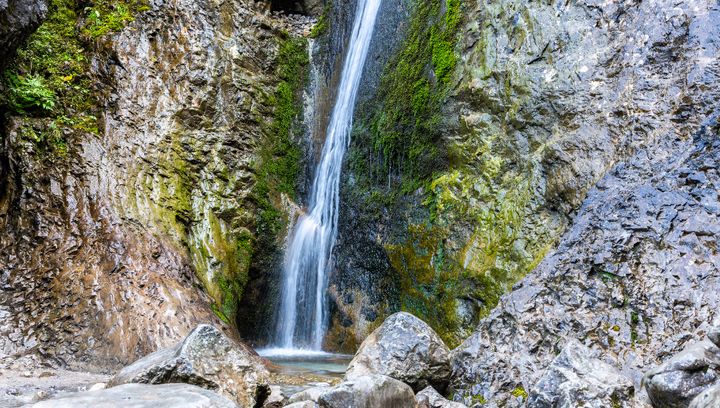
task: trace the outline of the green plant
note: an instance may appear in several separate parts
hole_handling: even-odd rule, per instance
[[[6,72],[6,79],[9,90],[8,103],[11,109],[17,113],[24,113],[29,110],[38,109],[45,111],[51,111],[55,105],[56,96],[54,92],[47,87],[43,78],[37,75],[31,75],[23,76],[10,72]]]

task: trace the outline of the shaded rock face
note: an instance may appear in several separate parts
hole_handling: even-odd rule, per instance
[[[217,392],[245,407],[252,407],[263,403],[270,393],[268,381],[269,373],[258,356],[253,350],[235,342],[210,325],[201,325],[191,332],[186,339],[174,347],[157,351],[124,368],[109,381],[109,387],[127,383],[163,384],[168,383],[186,383],[200,386]]]
[[[68,133],[66,157],[45,160],[19,133],[17,120],[9,118],[3,131],[0,194],[0,356],[37,353],[53,364],[82,368],[93,365],[117,367],[157,349],[175,344],[202,321],[223,325],[213,314],[210,304],[233,326],[233,303],[242,291],[249,261],[248,246],[253,240],[254,206],[248,196],[255,182],[254,163],[264,124],[274,111],[268,100],[277,82],[273,65],[279,37],[257,3],[248,1],[215,2],[179,0],[170,2],[156,1],[121,33],[99,39],[91,56],[92,74],[104,102],[100,135]]]
[[[413,408],[415,403],[413,391],[408,385],[392,378],[381,375],[373,375],[369,376],[361,376],[342,383],[325,391],[318,399],[318,403],[321,408],[344,408],[353,407],[376,408]]]
[[[350,380],[362,376],[374,374],[382,374],[404,382],[419,391],[431,385],[443,391],[447,385],[450,373],[449,349],[429,326],[414,316],[403,312],[392,315],[363,342],[347,369],[345,378]]]
[[[434,389],[430,385],[428,387],[417,393],[415,397],[416,404],[416,408],[466,408],[464,404],[447,400]]]
[[[0,68],[5,67],[15,50],[40,24],[44,19],[48,11],[48,4],[47,0],[35,0],[31,1],[19,0],[2,0],[0,3]]]
[[[589,193],[572,226],[555,252],[544,260],[537,269],[516,285],[489,317],[482,320],[476,332],[454,351],[452,387],[458,400],[481,397],[498,403],[512,399],[511,391],[519,385],[527,389],[536,384],[568,338],[576,338],[602,356],[603,360],[634,381],[636,391],[634,399],[620,403],[629,407],[644,400],[640,387],[641,373],[681,349],[692,339],[709,330],[720,306],[716,295],[720,285],[720,259],[716,250],[716,235],[720,227],[720,204],[718,200],[720,147],[718,113],[712,113],[696,131],[691,121],[683,121],[682,133],[666,133],[627,161],[619,164]],[[713,87],[708,92],[694,95],[692,105],[682,109],[683,116],[703,116],[717,94]],[[716,61],[694,77],[698,88],[717,79]],[[695,131],[689,138],[683,133]]]
[[[527,403],[528,407],[558,407],[569,408],[580,406],[601,408],[614,406],[623,401],[629,401],[634,393],[632,381],[619,373],[617,369],[593,357],[591,350],[572,339],[547,369],[536,385],[530,391]],[[518,396],[523,392],[517,391],[514,396]]]
[[[371,255],[370,269],[361,274],[362,256],[357,256],[357,277],[388,275],[373,259],[390,259],[392,274],[404,287],[389,294],[407,310],[427,321],[452,345],[469,335],[479,320],[517,280],[535,267],[557,244],[591,188],[617,163],[628,159],[660,138],[691,135],[710,111],[711,95],[716,95],[717,4],[703,0],[676,4],[670,1],[572,2],[475,1],[462,3],[463,24],[459,30],[456,50],[460,55],[443,115],[439,145],[447,150],[449,159],[431,180],[389,204],[384,203],[405,186],[403,169],[384,167],[382,152],[375,151],[345,173],[343,207],[339,249],[362,254],[366,248],[381,248],[380,256]],[[361,153],[376,141],[370,137],[356,137],[348,155]],[[350,194],[364,177],[373,187],[367,193]],[[356,117],[357,127],[373,128],[360,111]],[[432,317],[434,301],[444,313]]]
[[[697,396],[715,385],[720,385],[720,348],[708,341],[690,344],[686,349],[663,364],[647,373],[644,379],[644,384],[653,407],[666,408],[686,408]]]
[[[238,408],[235,403],[211,391],[193,385],[181,384],[149,385],[137,384],[127,384],[103,390],[75,393],[30,405],[35,408],[68,408],[85,407],[108,408],[118,407],[137,408]]]

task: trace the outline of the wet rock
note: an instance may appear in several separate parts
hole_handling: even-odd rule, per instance
[[[694,398],[714,385],[720,383],[720,348],[707,340],[690,345],[680,353],[656,368],[648,372],[643,381],[649,397],[655,407],[660,408],[686,408]]]
[[[575,340],[570,340],[563,350],[547,369],[539,381],[531,390],[528,401],[528,407],[539,408],[573,408],[579,406],[603,408],[612,406],[620,401],[628,401],[633,393],[633,384],[630,379],[622,375],[613,367],[593,357],[591,350]]]
[[[222,396],[203,388],[187,384],[168,384],[160,385],[127,384],[103,390],[74,393],[44,401],[31,405],[35,408],[72,408],[83,407],[106,408],[122,407],[145,408],[238,408],[238,405]]]
[[[352,379],[365,375],[378,374],[386,375],[404,382],[410,385],[418,391],[430,385],[439,389],[444,390],[449,379],[450,371],[449,349],[434,331],[423,321],[408,313],[401,312],[392,315],[363,342],[349,366],[346,372],[345,379]]]
[[[446,399],[433,388],[429,385],[428,387],[419,392],[415,397],[416,404],[416,408],[466,408],[466,405],[457,402],[453,402]]]
[[[258,356],[250,349],[231,340],[214,327],[209,325],[200,325],[188,335],[186,339],[174,347],[160,350],[141,359],[123,369],[109,381],[109,386],[128,383],[162,384],[167,383],[184,383],[196,385],[216,391],[245,407],[251,407],[263,402],[271,392],[268,383],[269,373]]]
[[[708,389],[702,393],[692,400],[690,404],[689,408],[715,408],[720,407],[720,384]]]
[[[41,23],[45,19],[48,9],[48,0],[0,0],[0,68],[4,67],[15,50]]]
[[[321,408],[345,408],[352,407],[375,408],[411,408],[415,406],[414,394],[410,386],[402,382],[384,375],[370,375],[366,376],[359,376],[344,382],[327,390],[319,397],[318,404]]]

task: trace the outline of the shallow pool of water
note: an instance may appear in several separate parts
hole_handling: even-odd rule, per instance
[[[280,372],[291,375],[314,374],[339,378],[343,376],[353,356],[351,355],[322,352],[318,351],[291,349],[259,349],[258,352],[261,356],[269,360],[280,368]]]

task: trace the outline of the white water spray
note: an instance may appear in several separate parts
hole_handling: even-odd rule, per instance
[[[285,256],[283,271],[283,288],[274,346],[287,349],[301,349],[321,350],[328,312],[326,294],[328,285],[327,270],[337,231],[340,180],[342,160],[349,144],[355,101],[381,0],[359,0],[349,46],[343,67],[342,75],[321,156],[315,175],[309,205],[310,210],[298,220]]]

